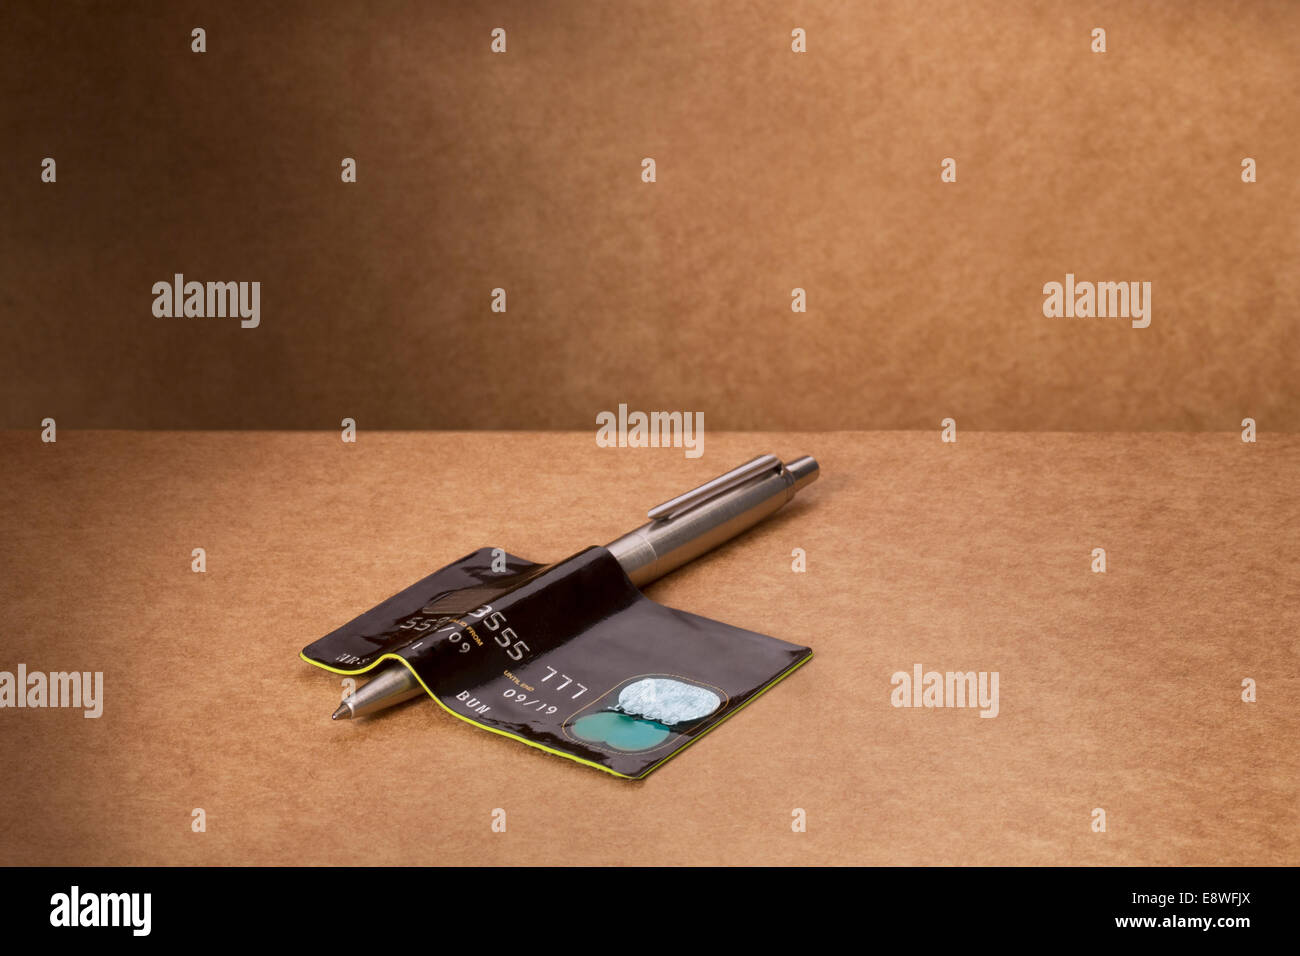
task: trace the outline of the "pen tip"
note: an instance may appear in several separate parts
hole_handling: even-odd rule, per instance
[[[815,459],[809,456],[802,456],[785,464],[785,468],[795,479],[795,490],[801,490],[819,477],[819,466]]]
[[[331,720],[347,719],[351,719],[352,715],[351,708],[345,703],[341,703],[331,716]]]

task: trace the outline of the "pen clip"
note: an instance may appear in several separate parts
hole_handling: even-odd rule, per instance
[[[767,454],[758,457],[697,487],[655,507],[647,513],[651,521],[671,519],[700,504],[767,472],[782,469],[781,460],[775,455]]]

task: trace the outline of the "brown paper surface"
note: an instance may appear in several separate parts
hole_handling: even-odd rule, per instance
[[[55,445],[29,431],[0,433],[0,598],[5,609],[1,669],[103,671],[103,717],[86,720],[78,710],[0,710],[0,864],[815,864],[1300,864],[1296,819],[1298,700],[1297,438],[1265,433],[1251,446],[1235,433],[1116,435],[962,433],[944,445],[936,432],[710,434],[704,459],[687,460],[679,450],[600,450],[587,433],[362,433],[354,446],[330,432],[266,433],[60,432]],[[471,548],[490,544],[549,561],[628,531],[650,506],[762,451],[818,457],[824,475],[779,515],[648,589],[655,600],[814,647],[814,660],[643,783],[630,784],[464,725],[425,700],[356,724],[331,723],[341,681],[298,660],[302,646]],[[891,707],[892,673],[925,669],[999,672],[999,712]],[[1107,573],[1089,571],[1094,547],[1107,549]],[[207,572],[190,571],[193,548],[206,548]],[[1107,833],[1091,832],[1093,808],[1107,811]],[[1241,701],[1242,679],[1257,681],[1258,702]],[[807,811],[807,833],[791,832],[794,809]],[[806,550],[807,572],[791,572],[793,549]],[[193,809],[206,811],[207,832],[191,832]],[[493,810],[506,810],[507,832],[492,832]]]
[[[8,2],[0,35],[0,211],[0,427],[31,428],[47,415],[78,428],[332,428],[347,415],[368,428],[589,429],[599,409],[693,409],[717,429],[931,429],[946,415],[979,430],[1231,430],[1247,415],[1274,430],[1295,431],[1300,414],[1295,317],[1299,312],[1296,89],[1300,89],[1300,5],[1286,0],[1059,3],[1049,0],[738,3],[721,0],[441,3],[48,4]],[[1138,331],[1120,320],[1044,318],[1042,287],[1069,272],[1089,281],[1151,281],[1152,325]],[[242,331],[232,319],[154,318],[152,286],[179,273],[198,281],[261,281],[261,327]],[[42,158],[57,159],[58,183],[40,183]],[[207,29],[207,53],[190,52],[190,30]],[[343,157],[357,159],[357,183],[339,181]],[[958,182],[940,183],[940,161],[957,160]],[[1107,53],[1090,52],[1092,28],[1107,29]],[[808,313],[791,313],[791,289],[806,289]],[[1258,182],[1241,183],[1242,158],[1257,160]],[[807,54],[790,52],[793,28],[807,30]],[[507,53],[490,52],[494,27],[507,29]],[[657,183],[640,182],[643,158],[657,161]],[[494,288],[506,289],[507,313],[490,311]]]

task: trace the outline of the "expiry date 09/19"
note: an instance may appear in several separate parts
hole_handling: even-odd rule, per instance
[[[530,697],[523,692],[510,688],[503,691],[503,697],[519,705],[549,716],[557,712],[557,706],[547,704],[545,700],[535,697]]]
[[[545,665],[547,673],[538,683],[546,684],[554,678],[558,678],[555,684],[551,685],[549,689],[553,691],[566,690],[566,695],[575,700],[587,692],[588,687],[554,668]],[[547,715],[555,714],[558,708],[539,697],[530,695],[524,691],[513,688],[508,688],[503,691],[502,697],[519,705]],[[574,688],[570,693],[570,688]]]

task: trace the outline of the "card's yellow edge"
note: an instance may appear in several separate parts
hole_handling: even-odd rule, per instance
[[[384,654],[362,669],[346,670],[330,666],[310,658],[300,651],[299,657],[307,663],[332,673],[349,676],[367,673],[385,660],[399,661],[412,675],[429,696],[447,713],[471,725],[492,733],[512,739],[539,750],[562,757],[613,775],[621,779],[636,780],[642,779],[660,765],[679,754],[725,721],[720,720],[684,745],[649,767],[636,777],[623,774],[593,761],[546,746],[528,739],[475,721],[449,708],[432,692],[407,660],[396,654]],[[811,653],[780,675],[742,705],[727,715],[727,719],[744,708],[811,659]]]

